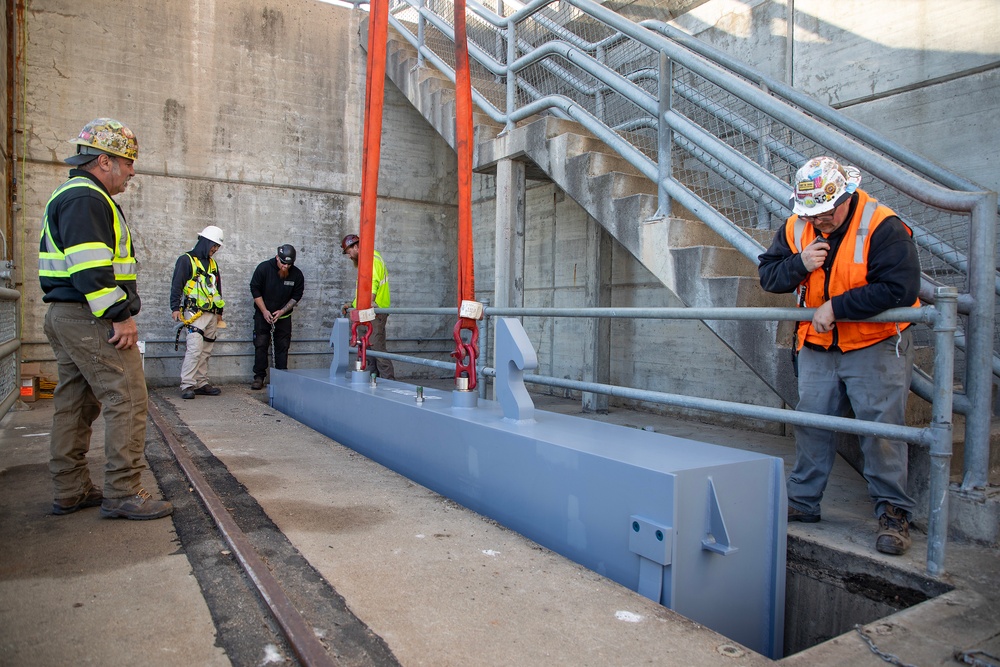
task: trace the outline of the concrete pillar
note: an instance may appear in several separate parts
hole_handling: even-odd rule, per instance
[[[612,237],[594,218],[588,218],[588,239],[586,297],[588,307],[611,307],[612,249]],[[590,353],[587,357],[582,377],[586,381],[610,384],[610,356],[611,320],[607,318],[589,320]],[[608,395],[585,392],[582,395],[582,408],[584,412],[595,412],[604,413],[608,411]]]
[[[497,163],[496,186],[496,231],[495,254],[495,295],[494,306],[499,307],[521,307],[524,303],[524,257],[526,189],[525,167],[523,163],[510,159],[502,159]]]

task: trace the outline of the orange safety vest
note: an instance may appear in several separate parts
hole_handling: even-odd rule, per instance
[[[799,287],[799,307],[817,308],[834,296],[840,295],[851,289],[867,285],[868,257],[872,232],[888,217],[897,215],[859,188],[859,198],[852,218],[846,222],[848,226],[831,267],[828,287],[826,272],[820,269],[812,271]],[[909,327],[911,323],[871,322],[838,322],[830,332],[818,333],[809,320],[798,323],[797,350],[807,342],[828,349],[835,343],[844,352],[867,347],[886,339]],[[785,225],[786,240],[793,253],[798,253],[816,239],[814,226],[794,214]],[[904,227],[912,237],[912,232],[904,222]],[[919,307],[919,298],[912,306]]]

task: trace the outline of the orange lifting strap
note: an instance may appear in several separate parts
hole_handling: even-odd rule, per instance
[[[372,0],[370,7],[366,81],[365,120],[364,124],[359,257],[357,291],[357,307],[352,313],[351,332],[351,345],[358,345],[362,371],[366,368],[366,354],[372,329],[371,324],[358,321],[358,313],[373,308],[371,288],[372,282],[374,244],[376,224],[377,198],[384,99],[384,91],[388,14],[388,0]],[[362,337],[358,339],[357,330],[360,324],[366,329]]]
[[[456,358],[455,378],[468,377],[468,390],[476,389],[476,358],[478,354],[478,330],[476,320],[461,316],[462,300],[475,301],[474,272],[474,257],[471,210],[472,192],[472,148],[473,134],[471,80],[466,25],[466,0],[454,0],[454,17],[456,77],[456,142],[458,177],[458,296],[459,318],[453,333],[457,348],[451,355]],[[467,343],[462,341],[461,329],[471,330],[471,340]]]

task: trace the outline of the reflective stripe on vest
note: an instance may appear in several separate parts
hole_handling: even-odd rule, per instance
[[[85,177],[74,177],[55,190],[46,205],[41,235],[41,239],[45,244],[45,250],[39,254],[40,275],[65,278],[74,272],[70,266],[94,262],[87,266],[79,266],[76,270],[107,264],[109,259],[118,281],[136,280],[136,259],[130,255],[131,239],[128,226],[121,221],[118,209],[109,195]],[[113,214],[116,252],[102,243],[83,244],[61,251],[56,244],[51,235],[48,218],[48,207],[54,199],[67,190],[76,187],[87,187],[101,194],[107,202]],[[87,252],[97,249],[106,249],[105,257],[94,254],[84,255],[78,260],[74,259],[67,262],[67,256],[80,251]]]
[[[184,284],[183,294],[193,300],[199,309],[219,308],[224,308],[225,303],[218,291],[214,274],[219,270],[214,259],[209,258],[209,265],[207,271],[198,258],[186,253],[191,263],[192,271],[192,277]]]
[[[39,277],[68,279],[75,273],[89,269],[112,266],[116,282],[134,282],[137,278],[136,271],[137,261],[131,254],[131,240],[130,231],[119,215],[119,209],[107,193],[85,177],[77,176],[69,180],[55,190],[46,204],[40,238],[39,265]],[[99,241],[80,244],[61,250],[52,237],[49,222],[49,207],[56,198],[69,188],[85,187],[99,193],[109,205],[113,215],[113,228],[115,239],[114,249]],[[102,289],[84,295],[94,315],[101,318],[107,308],[127,297],[126,292],[117,286]]]

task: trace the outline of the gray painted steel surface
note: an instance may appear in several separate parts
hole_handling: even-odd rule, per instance
[[[415,386],[395,381],[355,382],[344,374],[342,360],[329,370],[272,371],[270,394],[273,407],[403,475],[767,656],[781,657],[784,610],[786,503],[781,460],[774,457],[528,408],[518,400],[521,419],[509,419],[498,402],[479,400],[474,408],[448,392],[426,388],[419,404]]]

